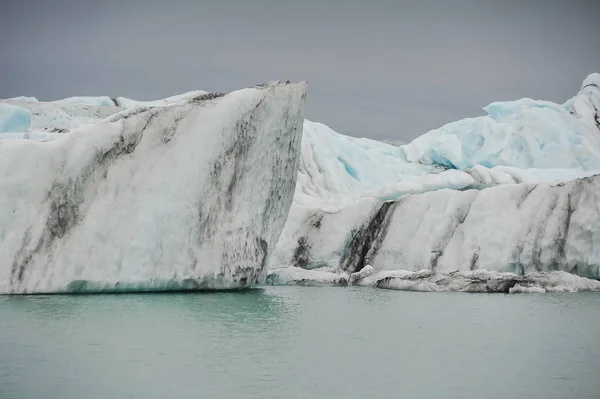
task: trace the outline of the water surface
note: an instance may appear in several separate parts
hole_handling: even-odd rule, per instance
[[[545,398],[596,398],[600,397],[600,293],[521,295],[399,292],[353,287],[269,287],[239,293],[45,296],[0,297],[0,398],[345,398]]]

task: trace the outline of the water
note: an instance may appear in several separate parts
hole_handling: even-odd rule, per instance
[[[0,398],[270,398],[545,398],[598,398],[600,394],[600,294],[491,295],[452,293],[417,293],[355,288],[270,287],[241,293],[0,297]]]

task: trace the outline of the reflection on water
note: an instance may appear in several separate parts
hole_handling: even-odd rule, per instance
[[[600,294],[480,295],[453,293],[413,293],[357,288],[270,287],[237,292],[123,295],[30,296],[0,297],[0,398],[104,398],[111,397],[176,398],[199,397],[222,398],[362,398],[366,397],[483,398],[527,397],[532,398],[596,398],[600,388],[596,374],[600,367],[600,340],[596,339],[600,324]]]

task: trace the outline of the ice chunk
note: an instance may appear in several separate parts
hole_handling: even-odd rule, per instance
[[[335,285],[348,285],[348,275],[344,273],[339,273],[326,268],[312,270],[308,270],[292,267],[270,270],[269,270],[266,281],[267,285],[295,285],[312,286]]]
[[[370,265],[366,265],[365,267],[358,272],[357,272],[350,274],[349,279],[349,283],[351,284],[355,284],[361,280],[375,273],[376,272],[374,268]]]
[[[368,275],[361,278],[353,279],[351,274],[348,281],[348,274],[329,271],[313,270],[305,270],[293,267],[269,270],[268,285],[309,285],[313,286],[332,285],[344,286],[348,284],[369,287],[394,290],[428,292],[459,292],[482,293],[532,293],[600,291],[600,281],[577,276],[561,271],[533,273],[523,276],[512,273],[502,273],[484,270],[444,273],[438,273],[427,270],[412,271],[403,269],[375,272],[369,271]]]

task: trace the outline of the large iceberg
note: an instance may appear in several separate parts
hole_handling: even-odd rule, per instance
[[[457,272],[488,271],[522,275],[561,271],[596,279],[600,279],[600,223],[600,130],[600,74],[591,74],[584,82],[578,94],[564,105],[526,99],[510,102],[494,103],[487,107],[488,116],[458,121],[427,133],[404,146],[392,146],[366,139],[357,139],[340,135],[323,125],[305,121],[300,168],[294,201],[289,217],[269,265],[276,277],[297,269],[324,270],[324,282],[338,281],[340,273],[356,273],[368,264],[379,271],[400,270],[414,272],[424,269],[450,276]]]
[[[84,125],[68,133],[59,134],[50,141],[0,140],[0,293],[97,292],[241,288],[260,283],[265,277],[267,260],[282,230],[292,201],[298,168],[306,87],[304,83],[282,84],[276,82],[223,95],[205,94],[155,106],[134,107],[114,113],[115,105],[82,104],[75,102],[76,108],[101,110],[100,114],[113,113],[101,122]],[[28,103],[40,110],[63,110],[72,105],[64,100],[62,104]],[[64,122],[76,121],[72,114]]]

